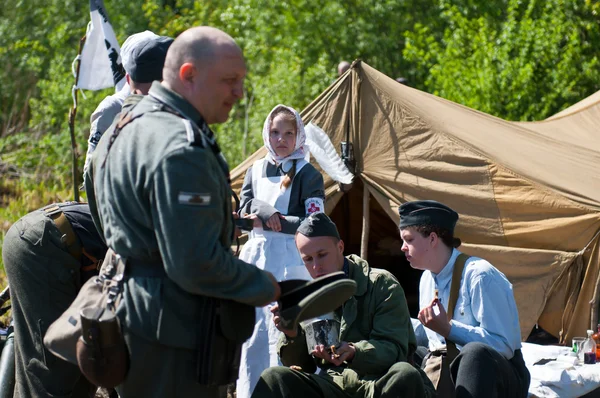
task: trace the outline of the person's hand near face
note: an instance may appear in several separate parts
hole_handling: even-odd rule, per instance
[[[447,318],[447,314],[445,309],[439,299],[434,299],[429,305],[421,310],[418,315],[418,319],[424,326],[446,338],[450,335],[451,325]],[[434,310],[436,305],[440,312]]]

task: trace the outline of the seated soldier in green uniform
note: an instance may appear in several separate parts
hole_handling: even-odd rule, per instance
[[[313,278],[341,271],[357,283],[357,292],[337,311],[341,320],[340,341],[333,352],[322,345],[315,346],[310,355],[304,331],[300,326],[297,330],[286,330],[281,327],[278,306],[273,307],[274,324],[284,333],[277,346],[283,366],[267,368],[263,373],[251,397],[405,397],[420,397],[431,396],[433,387],[422,372],[408,363],[416,347],[416,342],[403,289],[392,274],[384,270],[370,267],[367,262],[355,255],[343,256],[344,245],[333,222],[323,212],[309,216],[303,222],[296,232],[296,244],[307,269]],[[322,369],[319,374],[314,374],[318,367]]]
[[[78,367],[55,356],[45,349],[42,340],[47,329],[69,306],[86,280],[97,273],[97,264],[105,255],[107,248],[95,227],[87,204],[72,202],[51,205],[25,215],[9,229],[4,239],[2,255],[9,282],[15,334],[15,373],[16,378],[15,397],[33,397],[58,396],[81,397],[90,396],[87,381],[82,377]]]

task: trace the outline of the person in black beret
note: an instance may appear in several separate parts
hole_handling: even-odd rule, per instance
[[[450,363],[450,379],[446,385],[441,379],[438,388],[454,390],[456,397],[527,397],[530,377],[521,353],[521,337],[518,313],[511,285],[505,275],[484,259],[465,255],[456,249],[461,245],[460,239],[454,237],[454,230],[460,215],[449,207],[433,200],[424,200],[404,203],[399,208],[400,221],[399,228],[403,241],[402,250],[413,268],[424,270],[420,283],[420,310],[418,318],[425,328],[429,342],[429,353],[436,353],[446,350]],[[453,274],[461,279],[457,285],[451,316],[446,311],[449,305]],[[436,360],[435,355],[430,354],[422,364],[430,376],[429,369]],[[416,358],[422,358],[427,352],[423,346],[418,348]],[[458,355],[453,359],[453,352]]]
[[[417,346],[403,289],[392,274],[384,270],[370,267],[366,261],[355,255],[343,256],[344,244],[335,225],[325,213],[317,213],[309,216],[300,224],[295,237],[297,247],[310,274],[314,278],[342,271],[357,284],[356,293],[337,310],[342,325],[338,344],[333,348],[318,345],[309,350],[303,329],[287,330],[281,327],[278,306],[273,307],[275,326],[284,333],[278,343],[279,356],[284,366],[267,368],[262,374],[251,397],[357,397],[427,397],[433,395],[433,387],[422,371],[407,362]],[[314,374],[318,367],[322,371],[318,374]]]
[[[88,148],[84,165],[84,175],[91,162],[91,156],[104,132],[108,129],[122,109],[128,109],[140,100],[142,95],[147,95],[153,80],[161,81],[166,54],[174,39],[166,36],[159,36],[150,31],[145,31],[128,36],[121,49],[121,55],[122,63],[126,73],[126,80],[128,84],[120,91],[105,98],[97,107],[92,114],[90,120],[91,124],[88,142]]]

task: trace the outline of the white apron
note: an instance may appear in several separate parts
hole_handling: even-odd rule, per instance
[[[296,247],[293,235],[270,231],[259,228],[255,228],[250,234],[249,240],[244,246],[239,257],[244,261],[255,265],[260,269],[271,272],[278,281],[293,279],[311,280],[310,275],[305,267]],[[237,398],[249,398],[263,370],[269,367],[281,365],[277,353],[277,344],[281,332],[275,328],[270,310],[271,306],[256,308],[256,320],[253,334],[250,339],[245,342],[242,349],[239,377],[237,381]],[[266,160],[262,159],[254,163],[252,171],[252,185],[254,198],[259,199],[273,206],[283,215],[287,215],[292,185],[283,191],[280,187],[284,176],[272,177],[262,177],[263,165]],[[303,160],[297,160],[297,174],[307,162]]]

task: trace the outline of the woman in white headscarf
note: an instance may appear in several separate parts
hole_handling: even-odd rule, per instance
[[[297,250],[294,239],[295,233],[302,220],[310,214],[324,211],[324,184],[322,175],[306,160],[307,156],[306,137],[302,120],[297,111],[284,105],[277,105],[269,114],[263,127],[263,142],[269,153],[264,158],[257,161],[247,172],[241,192],[241,203],[240,216],[255,219],[254,228],[240,255],[241,259],[273,274],[277,280],[298,279],[311,279]],[[253,335],[243,346],[239,378],[237,384],[237,398],[249,398],[263,370],[271,366],[280,365],[276,348],[280,333],[273,325],[271,312],[268,307],[256,308],[256,321]]]

